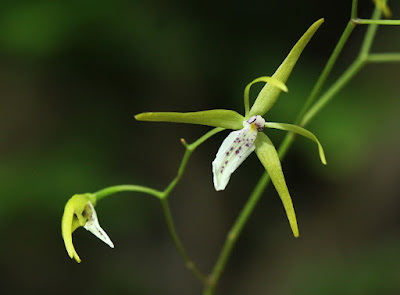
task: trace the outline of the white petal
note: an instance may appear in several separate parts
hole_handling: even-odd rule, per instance
[[[223,142],[217,153],[215,160],[212,163],[214,187],[217,191],[224,190],[228,183],[231,175],[241,164],[255,149],[254,141],[255,141],[257,134],[257,126],[250,124],[245,121],[243,129],[231,132]]]
[[[91,202],[89,200],[89,205],[91,213],[84,227],[85,229],[89,231],[101,240],[112,248],[114,248],[114,244],[104,230],[100,227],[97,216],[96,212]]]

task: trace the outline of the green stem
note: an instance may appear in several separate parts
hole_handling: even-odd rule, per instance
[[[334,49],[333,52],[325,66],[314,87],[313,88],[302,109],[298,116],[297,121],[296,119],[295,124],[298,124],[306,112],[308,110],[319,94],[334,66],[343,48],[356,25],[350,21],[349,21],[337,44]],[[354,6],[354,2],[358,1],[352,1]]]
[[[205,134],[197,140],[191,144],[189,146],[184,139],[181,139],[182,142],[186,149],[185,153],[182,159],[177,175],[162,193],[161,198],[167,198],[172,190],[174,189],[177,184],[180,180],[185,170],[188,161],[191,155],[195,149],[205,141],[214,135],[224,130],[224,128],[220,128],[219,127],[213,129]]]
[[[209,295],[213,293],[221,275],[225,267],[228,260],[233,247],[235,244],[243,228],[251,214],[259,199],[262,194],[264,187],[269,180],[269,175],[266,173],[264,173],[254,190],[249,199],[241,211],[238,217],[226,238],[224,246],[221,251],[216,264],[209,278],[209,286],[204,290],[203,295]]]
[[[166,188],[162,191],[157,190],[143,186],[137,185],[118,185],[105,188],[94,193],[97,201],[113,194],[126,191],[130,191],[146,193],[154,196],[160,199],[161,204],[169,233],[177,250],[185,262],[187,268],[194,273],[194,274],[204,285],[208,285],[208,279],[197,267],[186,251],[177,233],[172,217],[168,202],[168,197],[177,184],[180,180],[184,172],[190,157],[194,150],[208,139],[225,128],[214,128],[191,144],[187,144],[185,140],[181,139],[182,144],[184,145],[186,150],[181,162],[176,176]]]
[[[204,285],[208,285],[208,277],[201,272],[193,261],[187,253],[177,233],[172,217],[168,201],[168,197],[171,192],[175,187],[180,180],[184,172],[189,159],[194,150],[201,144],[205,141],[211,137],[224,129],[222,128],[215,128],[210,131],[191,144],[188,145],[184,139],[181,139],[182,144],[185,146],[186,150],[181,162],[177,175],[167,187],[161,194],[160,199],[165,219],[169,233],[175,246],[182,258],[185,262],[186,267],[201,281],[202,281]]]
[[[352,21],[356,24],[369,24],[386,25],[400,25],[400,20],[381,20],[365,19],[361,19],[357,18]]]
[[[307,112],[299,122],[301,126],[305,126],[338,92],[342,89],[361,68],[362,66],[366,64],[372,45],[374,39],[377,31],[378,25],[374,24],[369,25],[362,43],[359,55],[355,60],[349,67],[332,85],[319,99]],[[372,19],[377,19],[381,17],[381,12],[377,9],[375,9],[372,16]]]
[[[361,46],[360,52],[359,56],[362,58],[366,58],[370,52],[371,50],[372,43],[375,37],[378,26],[377,24],[373,24],[368,26],[363,42]],[[372,15],[371,19],[376,20],[380,19],[380,18],[382,14],[380,10],[376,9],[375,9]]]
[[[400,62],[400,53],[381,53],[377,54],[369,54],[366,61],[369,62],[373,63],[384,62]]]
[[[208,283],[208,278],[200,271],[187,253],[176,231],[169,206],[167,197],[160,199],[167,226],[171,237],[176,248],[183,259],[184,259],[186,267],[205,285],[209,284]]]
[[[137,185],[117,185],[115,186],[111,186],[98,191],[92,194],[96,195],[95,196],[97,201],[101,200],[102,199],[107,196],[121,192],[131,191],[136,192],[146,193],[147,194],[152,195],[158,198],[161,198],[162,192],[159,191],[154,189],[143,186]]]
[[[347,42],[356,25],[350,20],[347,25],[334,49],[323,70],[306,101],[295,122],[296,125],[301,121],[303,117],[310,107],[314,102],[325,84],[327,79],[331,72],[344,46]],[[351,19],[357,18],[358,0],[352,0]]]
[[[358,16],[357,12],[358,10],[358,0],[353,0],[352,2],[351,15],[351,19],[356,19]]]
[[[365,63],[365,61],[359,58],[354,61],[344,73],[332,85],[309,110],[304,116],[300,123],[300,126],[305,126],[324,106],[344,87],[351,79],[361,68]]]
[[[225,241],[224,245],[212,272],[209,278],[209,285],[203,290],[203,295],[210,295],[214,294],[217,284],[229,258],[230,254],[244,227],[247,221],[251,215],[259,200],[261,196],[268,184],[270,180],[268,173],[264,172],[264,173],[258,182],[250,197],[246,203],[228,234]],[[288,133],[286,143],[282,143],[278,149],[278,153],[281,159],[284,157],[289,148],[291,143],[294,139],[293,133]]]
[[[201,144],[208,139],[214,135],[226,129],[218,127],[213,129],[188,146],[189,149],[193,151]]]
[[[179,168],[176,176],[162,193],[161,198],[162,199],[167,198],[171,192],[175,187],[180,180],[183,174],[186,167],[188,161],[192,153],[192,151],[186,147],[186,149]]]

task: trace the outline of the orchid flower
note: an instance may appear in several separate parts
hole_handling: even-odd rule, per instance
[[[284,130],[302,135],[317,143],[321,160],[326,165],[324,152],[318,139],[309,131],[299,126],[290,124],[268,122],[262,117],[273,105],[282,91],[288,91],[285,84],[295,64],[306,45],[324,20],[320,19],[312,25],[296,44],[272,77],[260,77],[248,84],[244,92],[245,117],[232,110],[219,109],[185,113],[169,112],[150,112],[138,114],[134,117],[140,121],[174,122],[181,123],[198,124],[236,130],[230,133],[224,141],[218,151],[215,159],[212,163],[213,181],[216,190],[224,190],[228,183],[231,175],[250,154],[255,151],[260,161],[268,173],[283,203],[292,231],[296,238],[299,234],[296,217],[291,198],[286,184],[278,154],[273,144],[269,138],[263,131],[265,127]],[[266,83],[258,95],[252,107],[249,109],[249,94],[251,86],[259,82]]]
[[[72,233],[79,227],[83,227],[112,248],[114,248],[114,244],[104,230],[100,227],[94,206],[96,203],[96,198],[91,194],[76,194],[67,202],[62,219],[62,235],[68,255],[79,263],[82,262],[74,247],[72,241]]]

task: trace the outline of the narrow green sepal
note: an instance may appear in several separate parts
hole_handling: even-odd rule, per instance
[[[255,79],[246,86],[244,93],[244,100],[245,112],[246,116],[248,115],[249,111],[249,94],[251,86],[256,83],[261,82],[269,83],[277,87],[281,90],[288,93],[288,89],[286,85],[280,81],[272,77],[264,76]]]
[[[230,110],[218,109],[211,110],[203,111],[182,113],[176,112],[153,112],[141,113],[135,116],[135,119],[139,121],[169,122],[181,123],[196,124],[237,130],[243,128],[244,117],[238,113],[234,111]]]
[[[282,201],[285,210],[293,233],[295,237],[299,237],[299,232],[295,213],[292,201],[287,187],[282,169],[280,160],[277,152],[273,144],[269,138],[264,133],[260,132],[257,136],[255,143],[256,148],[255,149],[256,154],[268,173]]]
[[[312,37],[317,30],[324,21],[324,19],[320,19],[313,24],[299,40],[294,46],[286,58],[279,67],[276,71],[272,77],[286,84],[286,82],[301,53]],[[249,113],[249,116],[259,115],[262,116],[273,106],[280,94],[282,90],[269,83],[263,87]]]
[[[387,4],[385,0],[373,0],[377,8],[384,14],[385,18],[390,18],[392,17],[392,13],[391,10]]]
[[[91,202],[94,206],[96,203],[96,199],[93,194],[86,193],[88,194],[77,194],[70,198],[66,204],[63,215],[61,225],[62,235],[66,249],[70,258],[74,258],[80,264],[81,260],[74,247],[72,240],[72,233],[79,227],[84,227],[88,218],[85,213],[88,207],[88,203]]]
[[[283,123],[267,122],[266,121],[265,126],[265,127],[283,130],[295,133],[303,136],[308,138],[318,144],[319,155],[322,163],[325,165],[327,164],[325,154],[322,146],[316,136],[312,133],[306,129],[303,128],[297,125]]]

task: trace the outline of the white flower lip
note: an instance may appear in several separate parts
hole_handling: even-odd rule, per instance
[[[88,203],[90,211],[90,216],[89,214],[88,219],[84,227],[85,229],[89,231],[101,240],[112,248],[114,248],[114,244],[104,230],[100,227],[95,209],[91,202],[89,201]]]
[[[243,122],[243,127],[241,130],[233,131],[226,137],[218,151],[216,157],[212,163],[213,177],[214,186],[217,191],[224,190],[228,183],[231,175],[243,162],[255,149],[254,142],[257,136],[258,132],[260,132],[264,129],[265,121],[261,116],[254,116]]]

